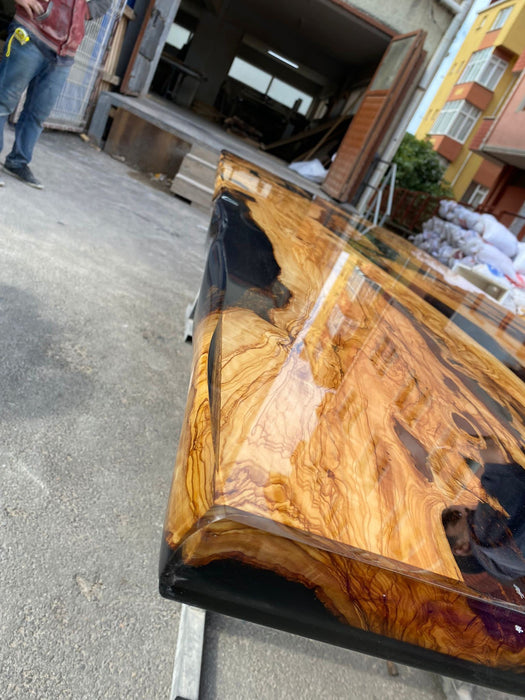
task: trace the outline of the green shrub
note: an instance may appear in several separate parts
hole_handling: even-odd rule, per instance
[[[442,165],[437,154],[434,150],[429,139],[421,140],[411,134],[406,133],[398,150],[393,160],[397,166],[396,185],[411,190],[426,192],[439,197],[452,197],[453,195],[450,185],[442,178],[446,168]]]

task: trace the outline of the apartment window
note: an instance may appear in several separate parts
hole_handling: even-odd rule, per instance
[[[446,135],[461,143],[464,143],[471,131],[475,123],[482,113],[482,111],[464,100],[454,100],[456,101],[447,102],[441,111],[430,132],[433,134]]]
[[[502,59],[494,55],[492,47],[479,51],[475,52],[471,57],[463,73],[460,78],[459,83],[472,82],[476,82],[493,91],[506,69],[508,64]]]
[[[479,75],[488,59],[489,59],[493,49],[489,47],[480,51],[473,53],[465,69],[458,82],[462,83],[467,82],[475,81],[478,75]]]
[[[514,6],[510,6],[500,10],[491,28],[491,31],[496,30],[502,28],[511,13]]]
[[[472,182],[467,189],[461,201],[476,209],[483,202],[489,191],[489,188],[486,187],[474,182]]]

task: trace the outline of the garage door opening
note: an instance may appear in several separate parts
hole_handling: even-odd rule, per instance
[[[316,157],[328,167],[342,140],[393,34],[385,28],[376,26],[330,0],[307,4],[294,0],[284,3],[273,0],[232,0],[228,3],[212,3],[201,0],[181,0],[178,11],[167,35],[150,88],[151,93],[194,111],[260,148],[288,162]]]
[[[122,84],[122,92],[144,96],[149,92],[189,109],[257,147],[287,162],[319,159],[328,173],[322,186],[325,192],[339,201],[354,202],[388,137],[402,116],[402,105],[408,103],[424,62],[424,31],[418,30],[404,36],[342,0],[289,0],[285,3],[280,0],[150,0],[146,19]],[[384,85],[372,85],[376,75],[383,75]]]

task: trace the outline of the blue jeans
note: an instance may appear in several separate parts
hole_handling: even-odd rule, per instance
[[[48,118],[67,79],[72,64],[61,64],[53,52],[41,50],[32,39],[22,45],[14,38],[11,44],[10,56],[6,57],[7,48],[16,25],[11,25],[0,66],[0,151],[2,150],[4,127],[9,116],[15,109],[26,87],[27,94],[23,109],[15,127],[15,140],[12,149],[5,162],[16,167],[28,164],[31,160],[34,147],[42,131],[44,121]]]

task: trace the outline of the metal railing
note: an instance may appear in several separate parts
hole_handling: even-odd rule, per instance
[[[383,225],[384,221],[390,216],[392,210],[395,187],[397,168],[396,163],[388,163],[388,166],[379,186],[377,187],[373,186],[368,183],[364,183],[364,187],[374,191],[368,202],[367,207],[363,214],[364,217],[375,225]],[[386,205],[384,202],[385,191],[386,193]]]

